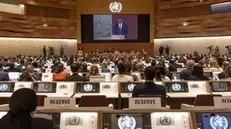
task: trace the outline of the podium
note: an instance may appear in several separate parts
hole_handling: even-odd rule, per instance
[[[112,34],[111,39],[116,40],[124,40],[125,39],[125,35],[113,35]]]

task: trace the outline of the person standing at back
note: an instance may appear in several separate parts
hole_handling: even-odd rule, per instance
[[[151,94],[160,95],[164,97],[165,98],[166,98],[166,94],[165,87],[160,85],[155,84],[153,80],[156,74],[156,69],[150,66],[146,68],[145,67],[144,73],[145,83],[143,85],[134,87],[132,94],[132,97],[139,97],[140,95]]]
[[[126,75],[126,71],[127,73],[126,69],[126,65],[125,64],[121,62],[121,63],[118,64],[118,68],[119,74],[117,74],[112,77],[112,81],[119,82],[133,82],[134,80],[132,79],[134,78],[128,75]]]
[[[25,88],[23,88],[18,90],[13,93],[10,99],[9,106],[10,109],[6,115],[1,119],[0,120],[0,128],[3,129],[53,129],[53,122],[50,120],[49,120],[42,118],[34,118],[34,113],[37,107],[37,96],[35,92],[33,90]]]

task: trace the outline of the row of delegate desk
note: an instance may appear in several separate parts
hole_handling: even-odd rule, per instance
[[[49,97],[58,97],[63,98],[68,97],[77,98],[77,104],[82,95],[83,96],[105,95],[108,98],[109,102],[113,104],[115,109],[122,109],[128,107],[128,98],[132,97],[132,92],[134,87],[138,85],[142,85],[144,82],[0,82],[0,104],[4,104],[8,102],[9,99],[13,92],[21,88],[30,88],[35,90],[38,95],[43,95]],[[166,98],[166,103],[173,109],[180,109],[182,103],[193,104],[197,95],[202,94],[218,94],[224,96],[231,96],[231,82],[227,81],[212,81],[208,82],[204,81],[178,81],[174,82],[156,82],[157,84],[161,84],[165,86],[167,94]]]
[[[130,110],[94,111],[67,111],[69,110],[58,112],[44,112],[36,113],[35,118],[43,118],[52,121],[54,125],[54,129],[167,129],[165,128],[172,129],[231,129],[231,110],[219,110],[200,111],[200,110],[195,111],[167,110]],[[7,113],[5,112],[0,112],[0,118]]]

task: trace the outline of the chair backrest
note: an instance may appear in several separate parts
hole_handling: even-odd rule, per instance
[[[106,96],[100,95],[98,96],[83,96],[80,98],[79,107],[108,107],[109,105],[108,98],[107,100]]]
[[[220,97],[223,95],[210,95],[204,94],[206,95],[197,95],[196,100],[195,98],[194,106],[214,106],[214,102],[213,98],[216,97]]]
[[[45,98],[48,96],[43,95],[37,95],[37,106],[44,106],[44,104]]]
[[[161,107],[166,107],[166,103],[164,97],[162,95],[150,94],[142,94],[137,97],[144,97],[157,98],[161,98]]]

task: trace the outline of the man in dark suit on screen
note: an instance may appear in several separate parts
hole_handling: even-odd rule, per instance
[[[128,33],[128,27],[124,22],[123,24],[122,18],[118,18],[117,21],[117,22],[114,27],[113,31],[113,35],[121,35],[125,36],[125,39],[127,37]]]

